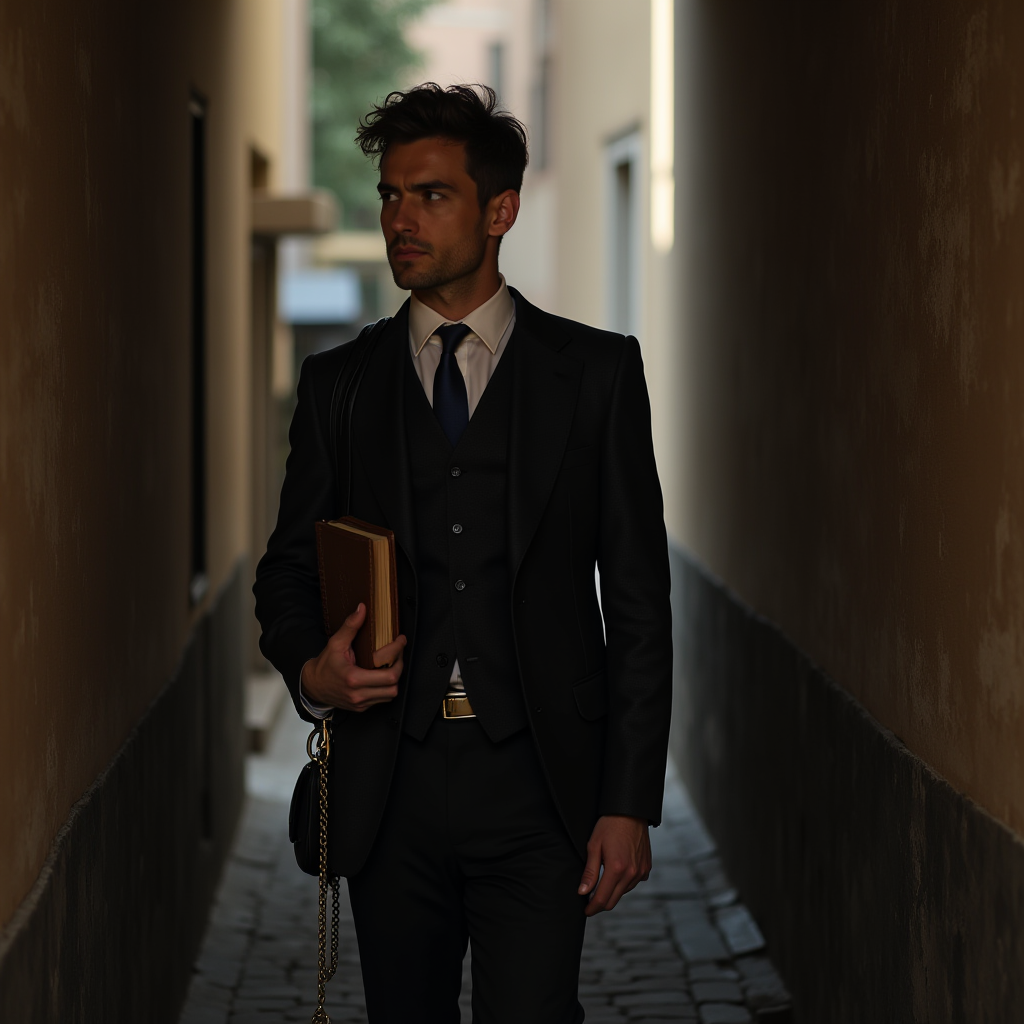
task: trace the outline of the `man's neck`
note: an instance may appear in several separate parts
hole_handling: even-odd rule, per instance
[[[432,289],[420,290],[413,289],[412,293],[418,300],[446,319],[452,321],[459,321],[493,297],[501,286],[501,279],[496,265],[484,273],[483,268],[472,276],[472,280],[465,278]]]

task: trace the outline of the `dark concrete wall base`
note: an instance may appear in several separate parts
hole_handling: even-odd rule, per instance
[[[204,929],[208,906],[235,828],[243,794],[242,627],[244,564],[240,564],[191,638],[176,673],[111,762],[71,812],[34,887],[0,937],[0,1022],[31,1024],[174,1024],[184,998],[192,963]]]
[[[755,615],[693,561],[677,551],[672,554],[676,660],[673,755],[694,800],[719,845],[729,874],[761,926],[795,1000],[797,1019],[807,1024],[905,1022],[1003,1022],[1024,1020],[1024,842],[940,778],[800,653],[774,626]]]

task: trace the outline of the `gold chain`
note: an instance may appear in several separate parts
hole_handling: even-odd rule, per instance
[[[327,720],[321,724],[321,732],[314,731],[306,746],[315,762],[318,776],[319,806],[318,951],[318,996],[317,1005],[310,1024],[332,1024],[324,1006],[327,983],[335,974],[338,958],[339,909],[339,881],[336,876],[328,880],[327,851],[327,825],[328,811],[327,768],[330,751],[330,741]],[[326,897],[328,884],[332,891],[331,947],[329,970],[327,963],[327,928]],[[314,737],[319,741],[314,754],[311,745]]]
[[[339,906],[339,878],[335,876],[330,879],[330,884],[332,891],[332,913],[331,936],[331,961],[328,979],[333,978],[337,968],[338,958]]]

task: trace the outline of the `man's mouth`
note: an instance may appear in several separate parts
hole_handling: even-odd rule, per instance
[[[391,255],[393,259],[403,261],[412,261],[422,256],[427,255],[427,250],[407,244],[393,244],[391,248]]]
[[[402,261],[412,261],[426,254],[423,250],[404,248],[406,247],[399,247],[392,251],[393,258]]]

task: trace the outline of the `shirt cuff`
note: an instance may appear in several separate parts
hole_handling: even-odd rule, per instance
[[[302,685],[302,676],[300,670],[299,683],[299,696],[302,704],[305,709],[310,715],[319,720],[323,720],[331,717],[335,709],[331,706],[327,705],[323,705],[311,702],[304,693]]]

